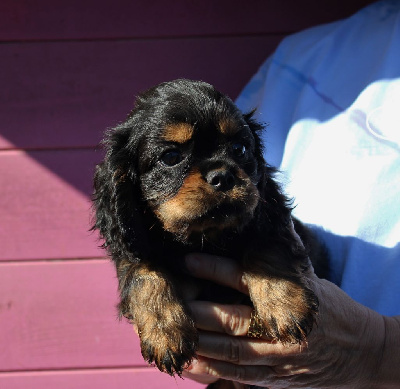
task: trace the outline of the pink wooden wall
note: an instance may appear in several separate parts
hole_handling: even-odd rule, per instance
[[[141,358],[137,340],[129,326],[117,320],[115,306],[117,300],[116,283],[113,267],[98,248],[97,235],[89,233],[91,180],[94,165],[101,159],[101,152],[95,150],[104,129],[123,119],[132,106],[136,93],[159,82],[179,77],[195,78],[211,82],[234,98],[258,66],[286,34],[323,22],[330,21],[349,14],[368,1],[324,1],[322,10],[319,0],[251,0],[246,2],[230,0],[175,1],[91,0],[2,0],[0,7],[0,389],[35,388],[115,388],[119,386],[134,388],[198,388],[203,387],[185,380],[171,378],[146,365]]]

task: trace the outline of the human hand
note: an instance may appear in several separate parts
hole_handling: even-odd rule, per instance
[[[257,339],[246,337],[250,320],[251,308],[243,305],[223,305],[210,302],[196,301],[189,302],[199,333],[199,344],[198,357],[184,372],[185,376],[204,383],[210,383],[220,378],[246,384],[255,385],[272,389],[285,388],[352,388],[387,387],[379,385],[382,374],[382,359],[385,341],[385,318],[354,301],[336,286],[328,281],[319,279],[311,272],[309,276],[310,286],[319,298],[320,308],[316,324],[305,343],[286,345],[274,342],[266,338]],[[247,294],[247,286],[241,269],[233,260],[201,254],[193,254],[186,258],[187,269],[196,277],[207,279],[240,291]]]

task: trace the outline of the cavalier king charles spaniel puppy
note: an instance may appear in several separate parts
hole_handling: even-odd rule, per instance
[[[116,265],[120,294],[119,313],[137,325],[143,357],[164,372],[180,375],[185,367],[196,355],[198,335],[191,313],[186,304],[182,285],[188,282],[196,285],[202,282],[191,277],[183,264],[186,253],[201,252],[232,258],[240,263],[249,289],[249,301],[262,329],[252,336],[264,334],[274,340],[289,343],[304,341],[312,328],[318,309],[318,298],[308,286],[305,273],[310,266],[308,251],[294,238],[292,231],[291,204],[274,178],[276,170],[265,162],[260,136],[263,126],[254,120],[253,113],[242,114],[230,99],[205,82],[181,79],[156,85],[139,96],[132,111],[124,122],[106,133],[103,143],[106,151],[104,160],[97,166],[94,179],[94,229],[99,230],[105,248]],[[210,283],[202,287],[204,294],[201,298],[229,303],[238,301],[235,293]]]

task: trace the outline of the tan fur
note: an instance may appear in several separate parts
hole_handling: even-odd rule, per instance
[[[138,329],[141,341],[141,348],[143,356],[146,360],[152,360],[158,367],[163,366],[163,359],[167,354],[172,358],[177,355],[186,355],[192,351],[187,349],[190,345],[196,346],[198,341],[193,321],[185,310],[179,299],[173,286],[174,282],[161,272],[150,269],[146,264],[138,264],[135,270],[135,277],[133,281],[135,287],[131,288],[129,299],[130,303],[129,310]],[[169,371],[164,367],[165,372],[172,374],[173,372]],[[179,365],[180,361],[174,361]],[[121,266],[129,266],[127,264]]]
[[[308,312],[308,308],[307,297],[304,293],[304,287],[299,285],[292,281],[280,279],[275,277],[265,277],[265,275],[252,276],[246,275],[251,298],[255,307],[257,313],[264,322],[266,330],[266,335],[272,338],[276,338],[276,333],[279,333],[279,340],[285,343],[290,343],[295,342],[293,335],[287,331],[288,327],[288,323],[292,322],[293,318],[302,318],[306,316]],[[299,332],[304,340],[306,335],[298,325],[294,330]]]
[[[193,127],[189,124],[185,123],[177,123],[179,124],[174,124],[167,126],[164,130],[162,135],[163,139],[169,142],[174,142],[178,143],[183,144],[191,140],[193,135],[194,131]]]
[[[224,119],[219,122],[219,129],[221,133],[227,136],[232,136],[236,134],[239,129],[236,122],[234,120],[230,119]]]

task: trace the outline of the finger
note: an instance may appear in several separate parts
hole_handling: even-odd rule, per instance
[[[212,376],[208,374],[203,370],[203,366],[199,363],[197,359],[194,359],[189,366],[184,369],[182,373],[182,377],[190,379],[193,380],[199,383],[206,384],[210,384],[218,380],[220,378],[218,377]]]
[[[247,295],[248,293],[247,283],[243,275],[243,272],[236,262],[228,258],[203,254],[188,254],[185,259],[187,269],[196,277],[210,280],[222,285],[235,289]]]
[[[238,365],[251,365],[256,366],[265,365],[274,367],[280,365],[289,364],[296,359],[298,362],[306,353],[307,349],[306,345],[292,344],[287,345],[277,342],[260,339],[244,337],[237,337],[203,331],[199,331],[199,342],[198,355]]]
[[[223,361],[208,359],[210,358],[198,357],[186,370],[192,377],[195,376],[202,377],[205,383],[208,377],[210,383],[212,380],[221,379],[253,385],[264,385],[272,382],[275,378],[275,374],[273,369],[267,366],[263,366],[261,370],[259,366],[240,366]]]
[[[218,379],[219,378],[207,375],[199,375],[191,373],[192,372],[183,371],[182,373],[182,377],[185,378],[189,379],[201,384],[208,385],[213,383],[217,381]]]
[[[236,336],[246,336],[248,331],[252,309],[251,307],[243,305],[229,305],[200,301],[194,301],[189,304],[197,328],[202,330],[228,334]]]

